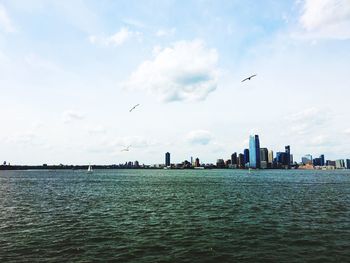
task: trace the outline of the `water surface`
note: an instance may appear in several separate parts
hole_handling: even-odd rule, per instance
[[[91,174],[81,171],[0,171],[0,262],[200,262],[350,262],[350,171],[282,171],[274,170],[253,172],[233,170],[98,170]]]

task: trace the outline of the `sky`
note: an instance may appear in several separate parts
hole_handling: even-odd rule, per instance
[[[193,156],[205,163],[215,163],[218,158],[229,159],[231,154],[248,148],[249,134],[259,134],[261,147],[267,147],[275,152],[284,150],[284,145],[291,145],[291,151],[297,161],[305,154],[316,156],[325,154],[326,159],[350,158],[350,0],[308,0],[186,1],[162,0],[128,1],[36,0],[0,0],[0,160],[16,164],[115,164],[138,160],[142,164],[164,163],[164,153],[170,151],[173,162],[180,162]],[[257,73],[254,79],[242,83],[241,79]],[[120,150],[131,144],[129,152]],[[141,104],[130,113],[130,107]]]

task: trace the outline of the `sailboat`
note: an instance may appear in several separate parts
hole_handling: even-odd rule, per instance
[[[87,171],[88,173],[92,173],[93,171],[92,167],[93,166],[89,165]]]

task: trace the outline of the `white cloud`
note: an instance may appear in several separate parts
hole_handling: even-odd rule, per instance
[[[189,143],[196,145],[206,145],[210,143],[210,142],[213,138],[212,134],[209,131],[205,130],[194,130],[196,131],[192,131],[187,134],[186,138]]]
[[[98,126],[92,126],[87,128],[89,134],[104,134],[108,131],[107,130],[104,126],[100,125],[96,125]]]
[[[109,138],[105,137],[105,139],[101,142],[91,141],[92,144],[85,147],[87,151],[97,153],[106,153],[114,155],[120,155],[129,153],[121,150],[129,146],[129,152],[134,152],[137,148],[137,152],[140,152],[140,150],[149,148],[150,147],[155,146],[159,144],[156,140],[149,139],[142,136],[119,136],[121,137]]]
[[[145,148],[156,145],[158,143],[154,140],[152,140],[148,138],[146,138],[142,136],[127,136],[123,137],[118,137],[113,140],[112,141],[112,145],[115,146],[121,146],[125,147],[130,145],[131,148]]]
[[[317,135],[319,136],[315,136],[311,138],[310,143],[311,146],[325,146],[329,145],[330,141],[330,137],[325,135]]]
[[[62,115],[63,122],[67,124],[77,120],[81,120],[84,119],[84,114],[81,113],[77,111],[73,110],[66,110]]]
[[[345,39],[350,38],[350,0],[304,0],[303,4],[302,13],[300,18],[300,22],[304,29],[313,37],[321,37],[332,38]]]
[[[321,126],[325,124],[329,119],[329,113],[318,108],[312,107],[313,108],[308,108],[302,111],[297,112],[290,115],[286,117],[286,121],[291,125],[290,128],[290,132],[294,134],[295,135],[302,135],[308,133],[313,129]]]
[[[183,41],[177,42],[166,48],[156,50],[153,55],[153,59],[145,61],[139,65],[136,71],[132,73],[125,85],[128,88],[136,90],[145,90],[157,96],[160,100],[168,102],[171,101],[187,101],[204,100],[212,92],[217,88],[219,71],[217,66],[218,54],[216,50],[206,48],[202,41],[196,40],[194,41]]]
[[[141,33],[139,32],[131,31],[126,27],[122,27],[118,32],[112,35],[108,36],[99,36],[93,35],[89,36],[89,40],[92,44],[96,44],[106,46],[119,46],[123,44],[130,39],[134,37],[137,37],[140,41]]]
[[[172,29],[160,29],[156,32],[156,36],[161,37],[166,37],[171,36],[175,34],[176,30],[175,28],[170,28]]]
[[[10,19],[4,6],[0,4],[0,28],[2,28],[5,32],[10,33],[12,33],[16,31],[12,23],[11,19]]]
[[[344,133],[350,135],[350,128],[349,128],[345,130]]]

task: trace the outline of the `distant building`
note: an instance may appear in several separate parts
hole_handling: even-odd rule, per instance
[[[322,155],[320,155],[321,163],[320,165],[323,166],[325,165],[325,157],[322,153]]]
[[[336,169],[344,169],[345,168],[345,164],[343,159],[340,159],[335,161],[336,165],[335,164]]]
[[[170,154],[168,151],[165,155],[165,165],[166,167],[171,166],[170,155]]]
[[[216,164],[217,168],[225,168],[225,161],[222,159],[217,159],[217,160]]]
[[[346,168],[349,169],[350,169],[350,159],[346,159]]]
[[[304,165],[307,164],[312,164],[312,155],[308,154],[302,157],[302,162]]]
[[[294,162],[293,155],[294,154],[290,154],[290,163],[292,166]]]
[[[326,166],[334,166],[335,167],[336,166],[336,162],[335,161],[327,160],[326,162]]]
[[[271,169],[273,165],[273,163],[274,158],[273,151],[272,150],[269,150],[268,155],[268,165]]]
[[[250,135],[249,150],[249,167],[252,168],[260,168],[260,147],[259,136],[257,135],[252,135],[251,137]]]
[[[268,149],[266,148],[260,148],[260,161],[261,159],[260,166],[263,170],[264,169],[268,168]]]
[[[268,159],[268,149],[266,148],[260,148],[260,160],[262,161],[266,161],[267,163]]]
[[[195,161],[195,167],[200,167],[200,163],[199,158],[196,158]]]
[[[237,154],[235,151],[231,156],[231,165],[233,166],[237,166]]]
[[[134,162],[134,166],[135,168],[139,168],[140,166],[138,161],[137,160]]]
[[[325,166],[325,162],[324,155],[320,155],[320,157],[318,158],[314,158],[312,161],[313,165],[316,166]]]
[[[240,153],[238,156],[237,160],[238,168],[242,169],[245,168],[246,163],[245,162],[244,154]]]
[[[289,164],[288,161],[288,154],[285,152],[277,152],[276,155],[276,163],[278,168],[285,167],[287,168]]]
[[[290,168],[291,160],[290,147],[288,144],[286,147],[285,145],[286,160],[286,161],[284,165],[285,165],[289,166],[287,167]]]
[[[244,154],[243,152],[244,156],[244,166],[247,167],[247,165],[249,162],[249,149],[244,149]]]

